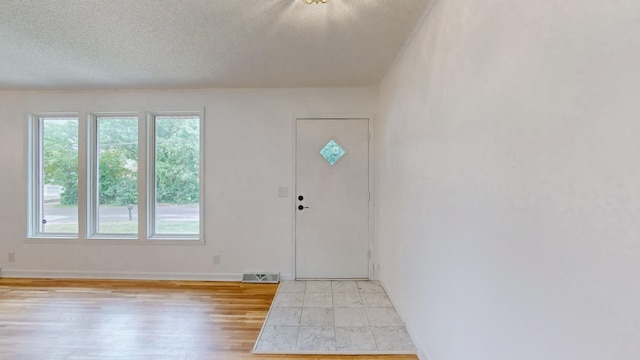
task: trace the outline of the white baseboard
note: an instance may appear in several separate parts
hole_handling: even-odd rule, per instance
[[[401,317],[401,319],[404,325],[416,348],[417,352],[416,354],[419,360],[428,360],[423,348],[416,340],[417,339],[412,330]],[[387,288],[383,282],[379,280],[381,285],[385,290],[386,293],[397,312],[396,302],[394,300],[387,290]],[[401,315],[398,313],[399,317]]]
[[[291,274],[282,274],[281,272],[280,277],[280,279],[281,281],[286,280],[295,280],[295,277]]]
[[[230,273],[169,273],[147,272],[114,272],[92,271],[85,272],[81,271],[40,270],[24,270],[16,269],[14,270],[5,270],[0,273],[0,276],[6,278],[58,278],[81,279],[107,279],[130,280],[185,280],[208,281],[242,281],[242,274]]]
[[[417,355],[419,359],[420,360],[428,360],[428,359],[424,353],[418,348]]]

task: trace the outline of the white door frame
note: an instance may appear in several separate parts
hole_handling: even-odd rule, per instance
[[[291,272],[293,279],[297,279],[296,268],[296,213],[295,209],[297,194],[296,183],[297,145],[297,120],[301,119],[312,120],[321,120],[326,119],[337,120],[364,119],[368,120],[369,134],[369,151],[368,155],[369,161],[369,172],[368,177],[370,197],[369,203],[368,216],[369,225],[368,228],[368,244],[369,254],[368,275],[369,279],[375,279],[377,272],[373,265],[378,263],[374,243],[374,215],[374,184],[375,156],[373,125],[374,120],[372,115],[352,114],[325,115],[309,114],[293,115],[292,124],[292,177],[291,182],[293,191],[290,197],[290,212],[292,220],[292,226],[291,230],[292,238],[292,265]]]

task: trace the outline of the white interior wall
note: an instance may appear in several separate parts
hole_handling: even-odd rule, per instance
[[[640,166],[640,35],[640,2],[629,0],[599,1],[592,0],[506,1],[440,0],[434,5],[380,86],[380,108],[376,121],[376,219],[381,279],[425,358],[432,360],[640,359]]]
[[[91,92],[0,92],[0,141],[3,150],[0,155],[0,227],[2,234],[0,245],[0,266],[3,276],[59,276],[210,279],[237,279],[242,272],[280,272],[283,278],[291,278],[293,274],[293,242],[294,190],[292,164],[294,117],[299,114],[325,116],[345,114],[369,115],[375,111],[378,91],[374,88],[341,88],[337,89],[289,89]],[[206,107],[205,130],[205,245],[134,244],[130,242],[93,241],[81,244],[62,241],[26,242],[26,123],[28,113],[60,111],[93,112],[185,110],[201,110]],[[289,198],[278,197],[278,187],[289,187]],[[220,265],[212,265],[213,254],[220,254]],[[9,252],[16,252],[16,262],[7,261]]]

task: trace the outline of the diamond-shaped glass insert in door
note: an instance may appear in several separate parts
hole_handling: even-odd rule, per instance
[[[345,150],[332,139],[321,149],[320,153],[329,163],[329,164],[333,166],[346,152]]]

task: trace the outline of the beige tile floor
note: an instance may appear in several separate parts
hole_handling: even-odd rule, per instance
[[[254,348],[254,353],[282,353],[349,354],[415,354],[416,350],[392,304],[381,285],[376,281],[282,281],[279,287],[260,335]]]

